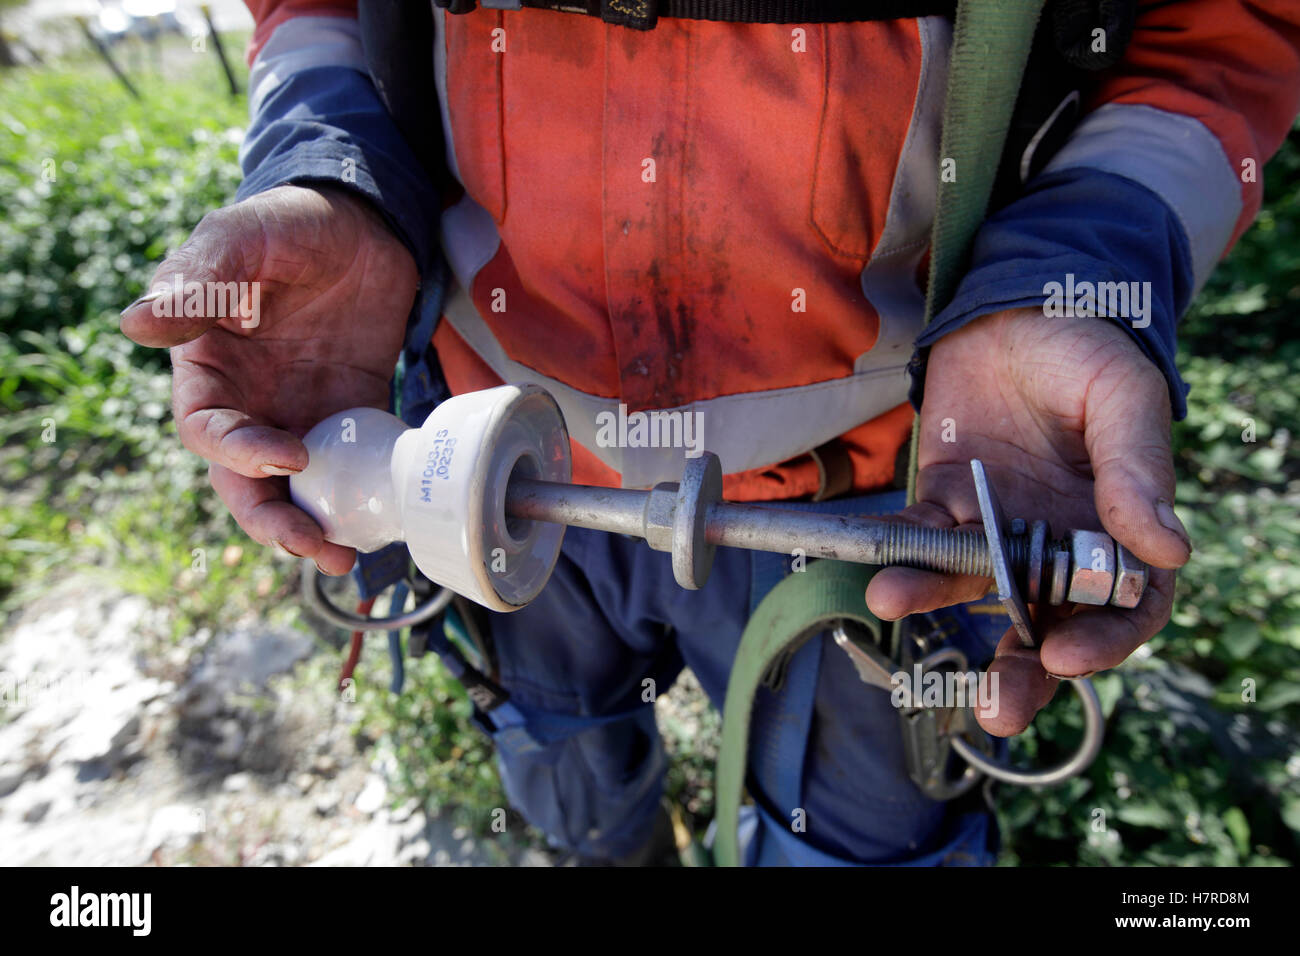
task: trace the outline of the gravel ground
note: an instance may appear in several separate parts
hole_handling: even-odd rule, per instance
[[[258,627],[195,637],[176,646],[160,639],[165,621],[140,598],[122,595],[89,580],[68,580],[13,619],[0,639],[0,865],[216,865],[551,865],[550,854],[500,838],[478,838],[411,805],[393,810],[383,769],[357,750],[352,728],[356,707],[336,698],[328,679],[294,680],[294,668],[310,667],[321,646],[306,632]]]

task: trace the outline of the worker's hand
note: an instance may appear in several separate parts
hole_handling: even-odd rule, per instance
[[[210,462],[210,482],[243,529],[257,541],[315,561],[325,573],[346,574],[354,561],[354,550],[326,542],[314,520],[290,502],[287,476],[302,470],[309,461],[301,436],[324,417],[353,406],[386,407],[390,380],[419,278],[412,256],[368,203],[341,189],[283,186],[205,216],[187,242],[160,264],[147,294],[122,312],[122,332],[143,346],[170,347],[173,367],[173,411],[182,443]],[[174,315],[172,288],[178,275],[192,292],[191,283],[257,283],[257,310],[247,300],[239,311],[205,294],[197,315]]]
[[[977,714],[984,729],[1000,737],[1020,733],[1053,695],[1060,677],[1080,676],[1116,666],[1169,620],[1176,569],[1190,558],[1188,534],[1172,510],[1175,483],[1170,441],[1171,414],[1166,381],[1116,321],[1103,318],[1046,318],[1038,308],[990,314],[939,340],[930,353],[921,418],[917,504],[903,512],[905,519],[928,526],[982,528],[969,460],[982,458],[1008,518],[1047,519],[1055,536],[1071,529],[1104,530],[1151,567],[1149,584],[1136,610],[1076,605],[1040,606],[1036,626],[1041,649],[1024,649],[1013,630],[1004,635],[989,670],[998,674],[997,716]],[[883,620],[979,599],[989,590],[990,580],[889,567],[876,574],[867,589],[867,605]]]

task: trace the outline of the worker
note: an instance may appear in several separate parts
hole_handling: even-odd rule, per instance
[[[939,183],[966,175],[939,147],[952,29],[952,2],[805,3],[806,23],[772,22],[771,3],[694,4],[695,20],[664,0],[435,2],[429,55],[380,78],[354,3],[340,0],[256,0],[243,183],[233,204],[210,213],[159,268],[149,294],[123,311],[122,331],[141,344],[172,348],[175,420],[183,444],[209,461],[212,486],[251,538],[343,575],[356,559],[290,502],[287,477],[308,465],[301,435],[326,416],[354,405],[388,406],[391,376],[410,329],[424,333],[452,394],[528,380],[551,390],[570,424],[575,482],[641,488],[678,477],[689,449],[583,439],[612,417],[665,409],[698,416],[699,444],[722,455],[725,497],[877,515],[897,504],[914,406],[920,415],[916,502],[895,519],[941,528],[979,525],[968,460],[981,457],[1013,513],[1064,528],[1102,528],[1152,568],[1138,608],[1062,606],[1039,616],[1042,646],[1026,650],[1002,621],[990,641],[961,606],[984,599],[989,580],[890,567],[873,576],[863,600],[882,621],[923,614],[940,631],[953,625],[998,678],[998,705],[978,718],[998,738],[1024,731],[1061,681],[1117,666],[1169,620],[1176,573],[1193,548],[1175,509],[1170,417],[1186,413],[1186,390],[1175,365],[1176,321],[1261,205],[1261,170],[1300,110],[1300,9],[1290,0],[1204,0],[1126,5],[1067,44],[1081,5],[1051,0],[1042,21],[1055,55],[1088,75],[1030,130],[952,298],[923,330],[925,266]],[[528,608],[490,618],[502,686],[532,710],[591,719],[582,731],[535,748],[499,751],[510,801],[558,847],[586,862],[627,865],[664,859],[663,754],[651,704],[687,665],[719,705],[743,626],[757,601],[799,558],[721,549],[708,586],[690,593],[674,585],[670,557],[626,537],[570,529],[551,583]],[[934,800],[909,779],[891,695],[860,682],[848,657],[820,638],[795,655],[780,698],[759,706],[744,845],[750,864],[986,865],[996,855],[996,830],[979,799]],[[178,281],[258,283],[259,319],[155,310]],[[1098,289],[1138,288],[1128,307],[1097,307]],[[433,137],[443,169],[432,169],[417,144]],[[368,4],[381,19],[424,5]],[[393,85],[404,69],[428,83]]]

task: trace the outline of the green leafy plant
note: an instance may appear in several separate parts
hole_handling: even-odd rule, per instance
[[[158,258],[182,240],[204,213],[228,200],[239,179],[237,155],[246,105],[222,94],[210,75],[214,61],[186,57],[192,72],[164,85],[137,82],[145,98],[131,101],[98,62],[74,62],[56,70],[13,70],[0,77],[0,411],[0,472],[9,491],[0,507],[0,527],[7,536],[0,562],[0,611],[15,608],[56,569],[102,572],[172,608],[176,634],[256,609],[265,612],[284,594],[284,572],[267,558],[258,558],[206,487],[204,465],[180,447],[170,417],[170,385],[165,352],[137,348],[117,331],[117,311],[142,292]]]

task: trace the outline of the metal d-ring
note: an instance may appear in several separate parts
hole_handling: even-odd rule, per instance
[[[382,617],[369,617],[346,611],[334,605],[323,590],[323,576],[312,560],[303,561],[301,593],[304,600],[316,613],[330,623],[348,630],[398,630],[428,621],[444,610],[452,602],[453,592],[445,588],[439,588],[427,599],[409,611]]]
[[[1089,678],[1071,678],[1069,682],[1083,705],[1085,720],[1084,735],[1079,747],[1068,759],[1055,767],[1043,770],[1028,770],[1012,767],[994,760],[977,750],[970,742],[959,736],[952,736],[949,741],[953,750],[972,767],[990,777],[1003,782],[1024,786],[1046,786],[1055,785],[1081,773],[1093,762],[1101,748],[1104,736],[1104,722],[1100,700]]]
[[[1044,770],[1023,770],[1002,764],[981,753],[963,738],[954,735],[950,740],[951,747],[971,766],[1000,781],[1026,786],[1043,786],[1057,784],[1082,772],[1094,761],[1104,741],[1104,720],[1098,696],[1089,678],[1071,678],[1069,682],[1083,704],[1085,720],[1084,736],[1077,751],[1060,765]],[[975,459],[970,462],[999,598],[1024,646],[1036,648],[1034,625],[1013,575],[1005,538],[1007,523],[996,494],[981,461]],[[1065,577],[1053,574],[1053,583]],[[1042,534],[1035,528],[1035,536]]]

